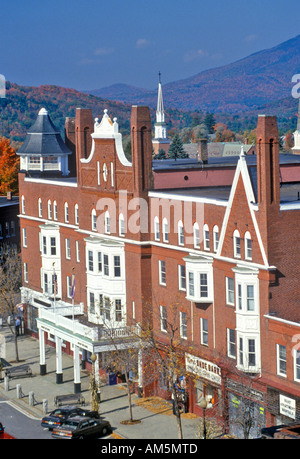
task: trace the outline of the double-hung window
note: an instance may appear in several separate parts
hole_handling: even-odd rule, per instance
[[[116,299],[115,302],[115,321],[118,322],[122,321],[122,308],[121,299]]]
[[[200,298],[207,298],[208,296],[208,277],[207,273],[200,273]]]
[[[185,265],[178,265],[178,270],[179,286],[179,290],[186,290],[186,274]]]
[[[167,310],[166,306],[162,306],[161,304],[160,309],[160,315],[161,331],[167,332]]]
[[[238,230],[235,230],[233,234],[234,250],[234,257],[237,258],[241,258],[241,245],[240,234]]]
[[[109,258],[107,254],[104,254],[103,259],[103,264],[104,274],[105,276],[109,276]]]
[[[227,352],[228,356],[232,358],[236,358],[236,333],[234,329],[227,329]]]
[[[234,305],[234,279],[232,278],[227,277],[226,280],[226,304],[233,305]]]
[[[203,318],[201,318],[201,344],[204,345],[208,346],[208,320]]]
[[[181,312],[180,313],[180,334],[181,338],[187,339],[187,313]]]
[[[50,240],[50,252],[52,256],[55,256],[56,254],[56,239],[55,237],[51,237]]]
[[[114,256],[114,276],[117,277],[121,277],[121,263],[120,256]]]
[[[205,224],[203,228],[203,232],[204,246],[204,250],[210,250],[210,237],[209,228],[207,224]]]
[[[286,364],[287,364],[286,359],[286,346],[278,344],[277,345],[277,373],[278,375],[286,377],[287,373],[287,369]]]
[[[163,260],[159,260],[159,281],[160,285],[166,285],[166,268],[165,261]]]
[[[93,251],[89,250],[88,253],[88,269],[91,273],[94,269],[94,264],[93,255]]]
[[[66,238],[65,240],[66,250],[66,258],[69,259],[71,258],[70,245],[70,239]]]
[[[178,224],[178,244],[180,245],[184,245],[184,229],[182,221],[179,221]]]

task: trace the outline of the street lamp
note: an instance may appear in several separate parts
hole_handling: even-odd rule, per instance
[[[205,398],[202,398],[200,402],[200,406],[203,410],[203,431],[204,439],[206,439],[207,434],[206,429],[205,412],[205,411],[207,407],[207,402]]]

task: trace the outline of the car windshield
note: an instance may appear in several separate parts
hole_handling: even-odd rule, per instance
[[[64,428],[68,428],[73,430],[78,428],[79,425],[79,421],[74,421],[70,420],[66,422],[64,423],[63,423],[62,427]]]

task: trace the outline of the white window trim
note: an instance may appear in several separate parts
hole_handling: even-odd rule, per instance
[[[65,240],[65,247],[66,253],[65,251],[66,257],[66,259],[70,260],[71,258],[71,253],[70,240],[71,239],[67,238]]]
[[[186,276],[186,272],[185,265],[178,264],[178,287],[180,291],[186,291],[187,287],[186,286],[187,280]],[[183,265],[185,272],[185,278],[184,276],[185,282],[185,287],[182,286],[182,281],[183,277],[181,273],[181,268]]]
[[[163,321],[165,320],[167,322],[167,310],[166,306],[160,305],[160,330],[165,333],[167,333],[167,323],[165,328],[163,326]]]
[[[69,209],[68,204],[69,203],[65,202],[64,207],[64,215],[65,223],[69,223]]]
[[[204,320],[206,320],[208,326],[208,320],[204,318],[200,318],[200,339],[201,345],[209,347],[208,346],[208,341],[206,344],[204,341],[204,336],[206,333],[207,337],[207,342],[208,340],[208,329],[207,331],[205,330],[204,332],[204,328],[203,326]]]
[[[217,225],[216,224],[213,228],[213,248],[214,252],[217,252],[219,244],[219,229]]]
[[[236,359],[236,351],[237,347],[236,338],[236,334],[235,330],[233,330],[235,333],[235,343],[234,341],[235,349],[235,354],[233,355],[231,354],[230,349],[231,345],[230,347],[231,340],[230,342],[230,331],[233,329],[227,328],[227,355],[229,358]]]
[[[300,382],[300,378],[297,378],[296,375],[297,372],[296,371],[297,366],[296,361],[298,351],[300,354],[300,349],[298,349],[294,348],[293,351],[293,361],[294,377],[294,381],[299,382]],[[300,368],[300,365],[299,366]]]
[[[97,227],[96,210],[94,209],[92,209],[91,216],[91,223],[92,231],[97,231]]]
[[[205,251],[209,251],[210,249],[210,235],[209,228],[207,224],[204,224],[203,229],[203,237],[204,249]],[[208,234],[208,239],[206,236],[207,232]]]
[[[187,313],[180,311],[180,337],[187,340]],[[184,323],[183,318],[184,315],[186,318],[186,323]]]
[[[164,218],[163,221],[163,242],[168,243],[169,241],[169,227],[168,222],[166,218]]]
[[[241,240],[239,231],[236,229],[233,234],[233,238],[234,254],[234,258],[241,258]],[[239,239],[239,244],[237,244],[237,239]],[[239,246],[239,251],[238,249]]]
[[[212,266],[213,258],[206,256],[206,257],[199,255],[191,255],[183,259],[186,263],[186,272],[187,292],[186,299],[193,302],[200,303],[212,303],[214,298],[213,285],[213,271]],[[200,287],[200,274],[207,274],[207,296],[201,296]],[[193,274],[194,280],[194,296],[190,291],[190,274]]]
[[[42,218],[42,201],[40,197],[38,200],[38,212],[39,218]]]
[[[180,220],[178,223],[177,227],[178,233],[178,245],[183,246],[184,246],[184,229],[182,221]]]
[[[160,241],[160,229],[159,218],[156,216],[154,219],[154,237],[155,241]]]
[[[77,202],[74,207],[75,219],[75,225],[78,226],[79,224],[79,208]]]
[[[165,261],[163,260],[159,260],[159,284],[163,286],[166,286],[166,268]],[[165,269],[164,270],[165,280],[163,283],[162,278],[162,263],[164,263],[164,265]]]
[[[245,252],[245,259],[251,261],[252,259],[252,241],[251,236],[249,231],[248,230],[245,234],[244,238]],[[249,256],[248,245],[248,241],[250,241],[251,245],[251,256]]]
[[[119,218],[119,236],[121,237],[125,237],[125,222],[124,217],[122,213],[120,213]]]
[[[282,377],[287,378],[287,373],[284,373],[280,371],[280,345],[278,342],[276,345],[276,353],[277,371],[277,375],[281,376]],[[285,362],[287,366],[287,361],[285,357]],[[285,352],[286,350],[286,346],[282,345],[284,348],[285,346]],[[286,357],[287,357],[287,353],[286,352]]]
[[[194,248],[200,249],[200,231],[199,226],[197,222],[195,222],[193,226],[193,236],[194,242],[193,240],[194,246]]]
[[[226,277],[226,304],[234,306],[235,302],[234,300],[235,298],[235,285],[234,278],[232,278]],[[229,279],[232,279],[233,283],[233,301],[232,303],[229,299]]]

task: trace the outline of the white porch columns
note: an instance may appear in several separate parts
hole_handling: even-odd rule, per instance
[[[80,364],[79,351],[79,347],[74,344],[73,359],[74,357],[74,393],[78,393],[81,392],[80,372]]]
[[[63,381],[62,361],[62,340],[60,337],[56,336],[56,381],[57,384],[61,384]]]
[[[40,357],[40,375],[45,375],[46,373],[46,367],[45,348],[45,331],[39,328],[39,332],[38,330],[39,335],[39,339]]]

